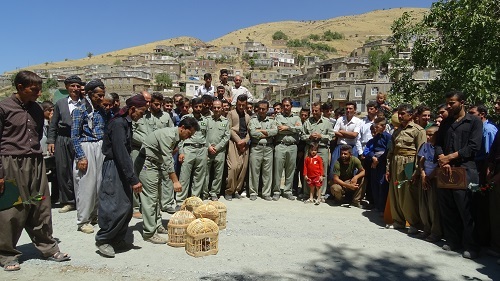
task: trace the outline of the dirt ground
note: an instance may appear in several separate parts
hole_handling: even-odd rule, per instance
[[[60,214],[53,208],[54,236],[59,240],[61,249],[71,254],[72,260],[63,264],[42,260],[26,234],[21,237],[18,247],[24,254],[21,258],[21,270],[17,272],[0,272],[0,280],[76,280],[80,281],[111,280],[461,280],[500,280],[500,268],[495,259],[484,254],[475,261],[463,259],[459,252],[445,252],[437,245],[413,238],[401,231],[385,229],[382,220],[377,213],[360,209],[324,204],[317,206],[281,199],[276,202],[268,202],[259,198],[256,202],[247,199],[230,201],[220,200],[228,206],[228,228],[219,232],[219,251],[217,255],[195,258],[186,254],[184,248],[175,248],[165,245],[155,245],[142,240],[142,220],[132,219],[127,240],[135,245],[133,249],[116,255],[113,259],[101,257],[97,252],[94,243],[94,236],[76,231],[76,212]],[[170,216],[165,213],[163,218],[166,224]]]

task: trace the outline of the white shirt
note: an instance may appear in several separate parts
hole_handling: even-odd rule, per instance
[[[359,137],[360,144],[358,145],[357,143],[357,147],[359,155],[361,155],[368,141],[373,138],[370,128],[373,124],[373,121],[370,121],[368,117],[364,117],[361,121]]]
[[[358,135],[355,139],[343,138],[338,138],[336,143],[340,145],[347,144],[355,147],[357,140],[359,140],[360,134],[360,127],[361,121],[358,117],[353,116],[350,121],[347,121],[347,117],[346,116],[342,116],[342,117],[338,119],[334,127],[334,132],[339,132],[337,131],[343,130],[349,132],[354,132],[358,133]]]
[[[252,94],[250,93],[248,89],[242,86],[238,87],[240,88],[232,88],[232,100],[231,104],[234,105],[236,105],[237,97],[240,95],[245,94],[248,96],[248,100],[249,102],[253,102],[254,98]]]
[[[212,85],[208,88],[205,87],[205,84],[204,84],[199,87],[198,88],[193,97],[194,98],[201,97],[206,94],[210,95],[213,97],[215,93],[215,87]]]
[[[72,97],[68,97],[68,104],[70,115],[71,115],[73,110],[80,105],[81,105],[81,99],[76,100],[78,101],[74,101],[70,98]]]

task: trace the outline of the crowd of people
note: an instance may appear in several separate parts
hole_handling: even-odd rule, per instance
[[[0,211],[3,232],[0,245],[0,262],[6,270],[19,270],[18,251],[14,248],[24,227],[44,256],[57,261],[67,260],[70,256],[60,252],[52,235],[49,199],[33,202],[33,196],[41,195],[49,197],[42,152],[55,157],[55,171],[50,179],[57,188],[53,195],[61,203],[60,214],[76,210],[77,230],[89,234],[94,232],[94,224],[100,225],[95,240],[99,252],[106,257],[114,257],[116,249],[130,247],[123,241],[131,218],[143,219],[143,240],[157,244],[165,244],[167,231],[162,223],[162,212],[175,213],[188,196],[197,196],[205,200],[238,199],[277,201],[281,198],[319,205],[328,201],[331,205],[344,204],[378,212],[390,218],[386,228],[405,229],[409,235],[432,242],[445,241],[444,250],[463,250],[463,258],[476,258],[482,246],[487,246],[489,254],[500,257],[500,216],[494,207],[500,203],[500,138],[495,125],[489,121],[487,106],[481,105],[467,106],[465,93],[452,91],[443,96],[444,103],[435,110],[423,105],[403,104],[394,109],[388,104],[384,92],[366,105],[367,115],[360,119],[356,103],[347,101],[344,107],[333,110],[332,104],[316,102],[296,113],[292,112],[292,101],[289,97],[271,105],[267,100],[256,101],[239,76],[234,77],[234,87],[229,84],[227,70],[221,70],[219,86],[213,86],[211,74],[204,75],[205,83],[199,87],[192,99],[176,93],[172,98],[144,91],[129,98],[121,109],[119,95],[106,93],[106,86],[97,78],[86,83],[75,75],[64,80],[69,96],[55,102],[36,103],[42,80],[30,71],[20,71],[15,80],[17,93],[0,103],[0,192],[8,179],[15,179],[25,204]],[[457,175],[463,175],[459,184],[452,187],[441,184],[440,179],[453,179]],[[500,114],[500,99],[496,99],[494,108]],[[20,164],[30,169],[18,169]]]

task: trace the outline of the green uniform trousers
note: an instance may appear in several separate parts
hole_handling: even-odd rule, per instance
[[[442,235],[440,220],[439,215],[440,217],[437,195],[436,185],[434,181],[433,181],[430,189],[426,190],[420,189],[419,193],[419,210],[420,218],[422,222],[423,226],[423,231],[428,234],[431,234],[436,237],[441,237]],[[421,184],[421,178],[414,183],[416,188],[420,188]]]
[[[137,157],[139,154],[139,149],[132,149],[130,154],[131,156],[132,161],[134,164],[134,170],[136,173],[137,176],[142,168],[142,163],[141,163],[136,166],[135,162],[136,162]],[[141,208],[140,195],[141,194],[133,193],[133,204],[134,212],[136,211],[140,211]]]
[[[161,177],[162,175],[161,193],[160,204],[161,210],[165,210],[169,207],[175,207],[175,201],[174,194],[173,183],[169,176],[169,174],[165,171],[163,171]]]
[[[181,167],[180,177],[179,181],[182,187],[182,191],[176,194],[176,198],[177,202],[183,202],[187,197],[189,193],[190,185],[191,187],[191,195],[194,196],[200,197],[204,188],[205,190],[207,171],[207,147],[196,148],[192,146],[184,146],[184,153],[185,157]]]
[[[273,153],[274,149],[273,145],[265,146],[260,145],[252,145],[250,149],[249,162],[249,167],[250,171],[249,176],[249,185],[250,195],[258,195],[259,183],[260,176],[262,175],[262,196],[271,196],[272,181],[273,157]]]
[[[160,208],[161,186],[163,177],[162,175],[161,164],[153,163],[146,158],[143,163],[143,167],[139,173],[139,179],[143,186],[143,190],[140,194],[141,205],[141,209],[143,217],[143,238],[145,239],[149,238],[155,234],[159,226],[162,226],[162,220]],[[142,157],[138,157],[136,161],[142,160]]]
[[[206,179],[206,183],[204,187],[203,194],[205,197],[209,195],[218,197],[220,193],[222,184],[222,179],[225,165],[226,161],[226,149],[219,151],[213,155],[208,154]],[[209,191],[209,185],[211,185],[211,189]],[[213,169],[213,173],[211,173],[212,167]]]
[[[287,145],[283,144],[279,144],[275,146],[274,161],[274,172],[273,193],[278,195],[280,194],[281,178],[284,170],[285,174],[285,184],[283,190],[283,194],[292,194],[293,177],[296,165],[297,149],[297,144]]]

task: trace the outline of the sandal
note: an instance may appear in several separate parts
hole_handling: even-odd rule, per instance
[[[307,200],[303,202],[307,204],[307,203],[311,203],[315,202],[311,199],[307,199]]]
[[[68,254],[58,251],[53,255],[46,258],[46,259],[50,261],[61,262],[69,260],[71,258]]]
[[[318,199],[314,201],[314,205],[318,205],[322,202],[320,201],[322,200]]]
[[[3,265],[4,271],[16,271],[20,270],[20,265],[17,259],[9,262]]]

